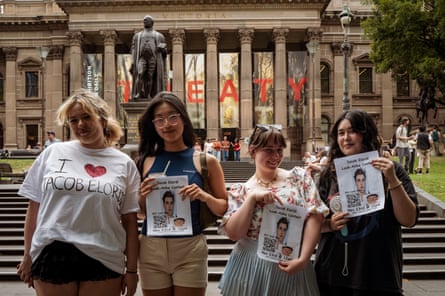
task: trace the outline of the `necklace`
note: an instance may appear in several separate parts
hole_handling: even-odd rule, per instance
[[[271,181],[267,182],[262,179],[255,173],[255,178],[257,183],[263,187],[268,188],[270,188],[272,184],[276,181],[277,175],[275,174]]]

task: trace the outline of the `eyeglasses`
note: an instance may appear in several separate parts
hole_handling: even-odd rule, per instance
[[[172,114],[165,118],[161,117],[151,120],[156,127],[161,128],[165,126],[166,125],[166,121],[169,125],[177,125],[181,116],[179,113],[174,113],[176,114]]]

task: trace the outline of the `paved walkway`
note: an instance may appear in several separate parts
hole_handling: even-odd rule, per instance
[[[405,280],[404,282],[405,296],[443,296],[445,288],[445,280]],[[34,290],[27,287],[24,283],[17,281],[18,282],[13,281],[9,282],[0,282],[0,294],[6,296],[34,296]],[[215,296],[220,295],[217,287],[217,283],[211,281],[207,290],[207,296]],[[135,295],[136,296],[143,296],[139,289]]]

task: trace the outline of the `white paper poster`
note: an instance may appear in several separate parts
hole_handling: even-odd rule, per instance
[[[187,176],[174,176],[166,177],[157,177],[156,180],[157,186],[154,187],[152,192],[147,197],[146,203],[147,211],[147,236],[154,236],[187,235],[192,235],[193,232],[192,227],[190,201],[188,197],[182,200],[182,196],[177,193],[180,189],[188,184]]]

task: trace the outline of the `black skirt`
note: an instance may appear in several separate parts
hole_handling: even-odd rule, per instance
[[[100,262],[84,254],[72,244],[59,241],[55,241],[45,247],[33,263],[31,272],[33,279],[55,284],[63,284],[72,282],[91,281],[99,281],[117,278],[122,275],[113,271],[106,267]]]

